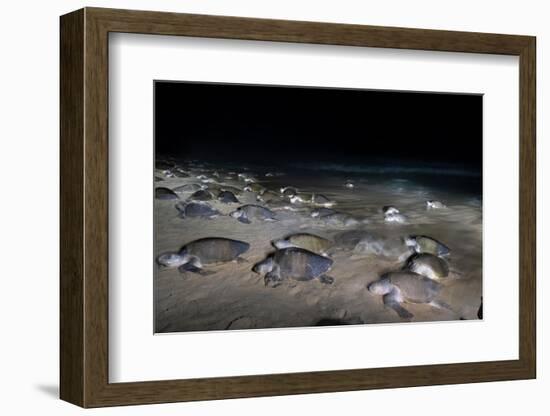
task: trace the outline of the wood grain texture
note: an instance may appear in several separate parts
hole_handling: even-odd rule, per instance
[[[84,66],[84,12],[81,10],[62,18],[60,24],[60,144],[61,151],[60,158],[60,398],[79,405],[84,405],[83,379],[85,372],[83,356],[84,346],[84,322],[83,307],[84,301],[83,278],[84,233],[83,224],[83,198],[84,194],[83,179],[84,166],[83,149],[84,115],[84,80],[83,76]]]
[[[90,407],[342,391],[535,378],[536,373],[535,291],[535,38],[524,36],[333,24],[91,8],[87,8],[62,17],[61,22],[61,277],[61,395],[63,399],[84,407]],[[108,71],[108,32],[116,32],[306,43],[514,55],[520,56],[520,268],[519,272],[520,302],[520,355],[519,360],[353,370],[127,383],[108,383]]]

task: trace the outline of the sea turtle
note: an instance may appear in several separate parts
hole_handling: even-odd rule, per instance
[[[262,193],[257,195],[256,200],[260,202],[267,203],[277,201],[281,201],[280,195],[273,191],[265,189]]]
[[[384,215],[396,214],[400,213],[399,208],[398,210],[395,206],[389,205],[388,206],[384,206],[381,211],[385,214]]]
[[[327,226],[341,227],[342,226],[347,227],[356,225],[360,224],[361,221],[353,216],[345,213],[339,212],[335,212],[328,215],[326,215],[319,219]]]
[[[232,217],[237,219],[240,223],[250,224],[252,219],[267,221],[277,221],[274,212],[267,208],[263,207],[259,205],[248,204],[242,206],[238,208],[234,211],[229,214]]]
[[[433,238],[426,236],[411,236],[405,239],[406,244],[410,247],[417,253],[427,253],[442,257],[450,254],[450,250],[447,246]]]
[[[452,310],[448,305],[443,302],[436,300],[441,290],[442,286],[436,281],[416,273],[409,271],[397,271],[384,274],[379,280],[371,283],[367,286],[368,291],[376,295],[382,295],[384,304],[392,309],[402,318],[409,319],[414,315],[400,305],[405,302],[421,304],[428,304],[436,308]]]
[[[322,283],[327,284],[332,284],[334,279],[324,274],[329,271],[333,263],[332,259],[322,256],[301,248],[292,247],[278,250],[271,254],[264,260],[253,267],[253,271],[260,274],[264,274],[264,282],[266,286],[276,287],[280,285],[284,280],[289,279],[300,281],[307,281],[317,279]]]
[[[251,175],[247,173],[240,173],[237,175],[239,180],[243,181],[246,183],[255,183],[256,181],[256,179]]]
[[[332,207],[336,203],[325,196],[321,194],[312,194],[311,201],[312,204],[316,206],[326,207],[327,208]]]
[[[355,246],[354,248],[354,252],[360,254],[373,255],[385,257],[389,259],[394,259],[399,261],[403,261],[411,255],[411,249],[405,244],[404,239],[397,237],[392,237],[380,236],[368,233],[366,235],[362,236]]]
[[[245,242],[226,238],[210,237],[195,240],[187,244],[178,252],[162,253],[157,259],[157,263],[163,266],[172,268],[177,267],[180,272],[192,272],[204,275],[214,273],[203,270],[203,265],[207,265],[232,261],[247,261],[239,257],[249,249],[250,245]]]
[[[403,215],[399,213],[386,213],[384,219],[385,222],[390,223],[405,223],[407,218]]]
[[[330,240],[308,233],[299,233],[290,235],[283,239],[275,240],[271,243],[278,249],[282,249],[290,247],[299,247],[321,255],[326,256],[326,251],[332,244]]]
[[[219,186],[219,191],[227,191],[232,192],[235,196],[242,194],[243,191],[244,190],[235,186],[227,185],[222,184],[222,185]],[[212,190],[212,188],[209,184],[208,189],[211,190]]]
[[[192,217],[207,218],[209,219],[217,217],[221,215],[221,213],[206,202],[189,202],[185,203],[180,201],[174,207],[181,213],[178,215],[182,218]]]
[[[239,203],[239,201],[234,194],[230,191],[221,191],[218,195],[218,200],[223,203]]]
[[[266,191],[266,188],[263,186],[257,183],[249,183],[242,189],[247,192],[252,192],[256,193],[261,194]]]
[[[190,195],[188,199],[190,200],[199,201],[208,201],[213,199],[213,196],[211,192],[207,190],[203,189],[197,191]]]
[[[279,211],[283,210],[295,212],[302,210],[300,209],[302,208],[294,206],[287,201],[278,199],[276,200],[270,200],[266,202],[264,202],[269,208],[270,209],[274,211]]]
[[[427,201],[426,202],[426,208],[429,209],[443,209],[447,207],[442,203],[442,202],[434,200],[429,200]]]
[[[428,253],[424,253],[420,254],[416,254],[409,259],[406,266],[409,270],[434,280],[435,280],[449,276],[449,267],[446,261],[438,257]]]
[[[176,177],[182,178],[186,178],[190,176],[188,173],[179,168],[175,168],[171,170],[171,173]]]
[[[155,189],[155,197],[156,199],[165,200],[170,200],[179,199],[179,198],[176,193],[169,189],[164,187],[158,187],[156,188]]]
[[[297,188],[290,186],[286,186],[288,187],[281,187],[280,189],[280,193],[285,197],[291,197],[297,194],[298,192]]]
[[[335,210],[328,208],[322,207],[320,208],[316,208],[311,211],[310,216],[313,218],[323,218],[329,215],[335,214],[336,212]]]
[[[205,188],[205,186],[194,183],[189,183],[173,188],[173,191],[177,193],[190,192],[195,192],[197,191]]]

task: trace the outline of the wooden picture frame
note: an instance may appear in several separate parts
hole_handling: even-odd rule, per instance
[[[83,407],[93,407],[327,392],[536,378],[536,301],[535,250],[536,246],[535,111],[535,37],[523,36],[275,20],[92,8],[86,8],[61,16],[61,64],[61,158],[60,379],[60,395],[62,399]],[[108,58],[108,35],[113,32],[268,41],[511,55],[519,56],[520,138],[520,182],[519,359],[515,360],[298,373],[123,383],[109,383],[108,372]]]

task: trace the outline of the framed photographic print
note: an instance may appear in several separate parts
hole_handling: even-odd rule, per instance
[[[535,277],[535,37],[89,8],[61,16],[61,399],[89,407],[401,387],[535,378],[536,372]]]

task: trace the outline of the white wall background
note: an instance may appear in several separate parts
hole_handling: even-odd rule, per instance
[[[0,209],[0,316],[2,340],[0,344],[0,409],[2,414],[29,414],[36,413],[62,415],[77,414],[83,410],[58,400],[58,152],[58,123],[59,53],[58,16],[84,6],[96,6],[303,20],[537,35],[538,41],[538,214],[538,309],[539,351],[538,380],[346,393],[236,400],[183,404],[173,404],[87,411],[88,414],[141,414],[170,415],[255,414],[272,415],[306,413],[324,414],[398,414],[406,411],[409,415],[517,414],[531,412],[541,414],[550,407],[547,397],[550,386],[550,362],[544,356],[550,330],[543,331],[549,309],[543,305],[543,300],[550,300],[550,286],[543,281],[548,262],[544,257],[544,249],[550,235],[550,229],[542,214],[550,203],[542,189],[550,171],[542,165],[550,162],[550,147],[545,141],[544,119],[546,102],[550,100],[545,63],[550,53],[549,11],[543,1],[471,1],[406,0],[379,2],[340,0],[271,0],[267,1],[241,0],[222,1],[208,0],[166,0],[82,1],[54,0],[46,2],[21,0],[17,2],[4,2],[0,18],[1,43],[0,80],[0,188],[3,194]]]

